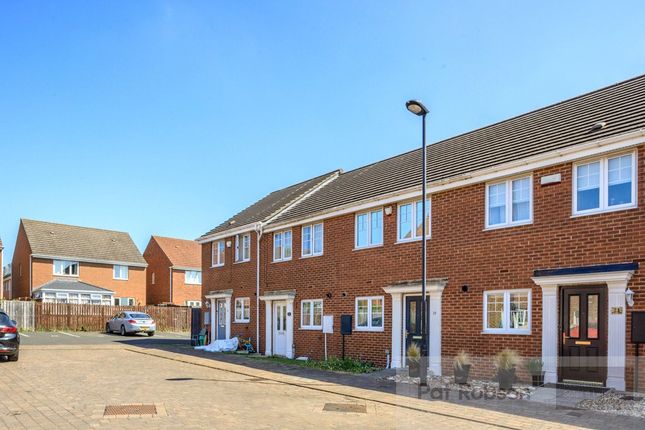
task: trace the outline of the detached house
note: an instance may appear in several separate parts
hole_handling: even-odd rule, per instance
[[[334,172],[273,193],[202,236],[203,298],[209,301],[211,338],[226,338],[236,334],[251,336],[259,351],[269,355],[323,357],[322,320],[325,315],[333,316],[334,332],[327,338],[331,355],[341,355],[340,318],[352,317],[352,334],[344,337],[347,355],[394,367],[406,367],[406,348],[420,339],[420,240],[427,240],[430,371],[439,375],[451,371],[453,356],[463,348],[475,358],[474,374],[492,376],[491,358],[504,348],[512,348],[523,356],[543,359],[546,381],[606,386],[622,390],[633,387],[635,347],[630,342],[631,312],[645,311],[645,277],[640,266],[645,257],[645,75],[429,145],[428,152],[427,196],[421,196],[420,149],[346,172]],[[428,213],[421,213],[421,197],[428,200]],[[427,238],[421,238],[421,223],[427,223]],[[645,372],[640,372],[640,387],[645,386]]]
[[[22,219],[20,225],[12,262],[12,298],[34,298],[49,302],[130,305],[146,304],[146,293],[145,274],[147,264],[128,233],[106,230]]]
[[[146,284],[148,304],[172,304],[184,306],[201,307],[202,285],[201,246],[195,241],[156,236],[152,236],[144,252],[143,256],[148,264]]]

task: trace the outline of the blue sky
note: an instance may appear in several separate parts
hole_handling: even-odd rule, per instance
[[[129,231],[142,251],[151,234],[193,239],[270,191],[337,168],[350,169],[418,147],[419,122],[403,108],[407,98],[420,98],[430,107],[429,142],[435,141],[641,74],[645,71],[645,2],[546,1],[534,2],[500,1],[255,1],[233,2],[197,1],[112,1],[0,2],[0,173],[4,187],[0,213],[0,233],[10,257],[21,217]]]

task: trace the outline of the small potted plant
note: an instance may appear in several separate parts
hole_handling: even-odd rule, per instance
[[[463,349],[455,356],[453,364],[455,383],[460,384],[465,384],[467,383],[471,365],[470,357]]]
[[[415,377],[419,377],[420,371],[419,372],[420,367],[421,353],[419,346],[415,343],[411,343],[407,350],[407,354],[409,369],[409,376],[413,378]]]
[[[526,361],[525,367],[527,371],[532,377],[532,386],[539,387],[544,385],[544,377],[545,373],[543,370],[543,361],[538,358],[532,358]]]
[[[495,362],[495,366],[497,370],[497,377],[500,389],[507,391],[511,389],[516,376],[516,367],[519,362],[519,355],[514,351],[507,348],[496,355]]]

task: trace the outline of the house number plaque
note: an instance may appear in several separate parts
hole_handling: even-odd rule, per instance
[[[621,306],[617,307],[612,307],[611,310],[611,314],[615,315],[619,315],[623,313],[623,307],[619,307]]]

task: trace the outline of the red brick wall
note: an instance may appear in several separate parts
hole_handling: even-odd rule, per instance
[[[250,338],[257,350],[256,321],[256,234],[251,232],[251,258],[249,262],[234,263],[235,237],[229,237],[224,241],[230,241],[231,246],[225,248],[225,264],[221,267],[211,267],[211,243],[202,244],[202,296],[206,296],[211,291],[233,289],[234,291],[231,301],[231,334]],[[235,298],[250,297],[251,321],[247,323],[234,323]],[[260,302],[261,330],[264,330],[263,322],[264,314],[264,304]],[[201,298],[203,305],[208,301],[205,297]],[[262,341],[262,352],[265,345]],[[261,336],[265,336],[262,331]]]
[[[526,357],[541,356],[541,289],[530,280],[534,270],[541,269],[640,261],[645,259],[645,168],[645,148],[640,146],[638,161],[639,208],[572,218],[572,164],[568,163],[533,171],[533,224],[485,231],[485,184],[477,184],[434,194],[432,198],[432,237],[428,243],[428,277],[448,278],[442,301],[442,348],[444,372],[451,373],[452,357],[463,348],[477,359],[484,360],[508,346]],[[300,227],[293,227],[293,259],[287,262],[271,263],[272,234],[265,234],[262,240],[261,294],[272,290],[297,289],[294,305],[294,339],[296,354],[321,358],[323,349],[322,333],[300,330],[300,300],[305,299],[324,298],[324,314],[334,314],[335,333],[327,338],[330,355],[340,355],[341,336],[338,332],[340,314],[354,314],[355,297],[366,295],[385,296],[385,330],[377,333],[356,332],[346,338],[346,355],[373,361],[382,366],[385,362],[385,349],[391,349],[391,299],[381,288],[396,282],[420,279],[420,242],[396,244],[397,207],[394,203],[392,215],[384,215],[384,247],[354,251],[354,213],[324,220],[324,256],[300,259]],[[483,335],[483,292],[490,289],[532,288],[531,335]],[[227,248],[226,267],[212,269],[204,267],[204,291],[233,288],[236,296],[254,296],[255,250],[251,262],[231,266],[232,248]],[[635,310],[645,310],[645,277],[638,271],[629,285],[635,293]],[[540,177],[560,172],[563,181],[547,186],[540,185]],[[476,375],[490,377],[494,371],[487,360],[473,369]],[[205,265],[210,266],[210,243],[203,247]],[[261,333],[264,337],[263,304],[260,310]],[[626,383],[631,386],[631,367],[626,374]],[[469,285],[469,292],[461,292],[461,285]],[[628,323],[626,336],[628,343],[630,327]],[[645,378],[640,385],[645,388]]]
[[[148,264],[146,278],[147,304],[155,305],[153,304],[168,303],[170,300],[170,293],[169,289],[170,277],[170,269],[171,263],[153,237],[150,240],[143,254],[144,258]],[[152,274],[155,273],[155,283],[152,285]]]
[[[23,227],[21,222],[19,229],[14,250],[12,261],[12,297],[13,299],[30,297],[29,285],[29,270],[31,250]]]
[[[56,278],[71,278],[114,291],[114,297],[134,297],[137,304],[146,304],[146,286],[145,282],[146,274],[146,268],[129,266],[128,280],[119,280],[113,279],[113,265],[79,262],[79,277],[58,277],[53,274],[53,260],[33,258],[32,262],[32,274],[33,290],[46,283]]]
[[[183,270],[173,269],[173,279],[172,290],[173,298],[172,302],[177,305],[185,306],[187,301],[195,301],[202,300],[201,295],[202,290],[201,285],[187,284],[185,282],[185,271]]]

